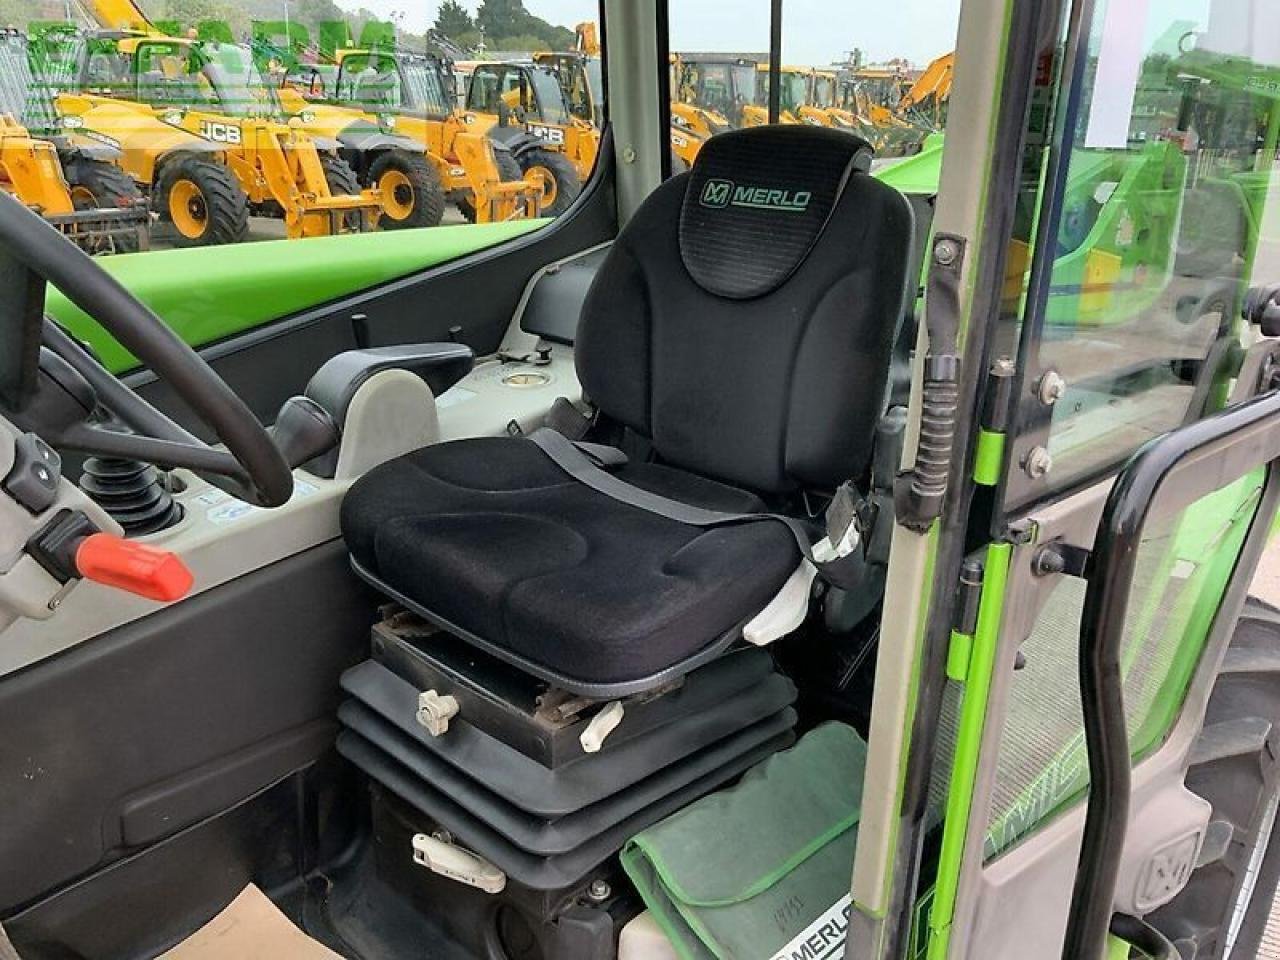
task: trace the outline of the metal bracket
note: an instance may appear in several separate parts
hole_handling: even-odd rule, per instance
[[[1087,562],[1090,556],[1089,550],[1059,541],[1053,541],[1039,548],[1032,557],[1032,570],[1034,575],[1038,577],[1060,574],[1084,579]]]

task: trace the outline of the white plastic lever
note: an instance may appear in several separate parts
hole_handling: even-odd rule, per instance
[[[415,834],[412,839],[413,861],[435,873],[492,894],[500,893],[505,887],[506,875],[499,868],[484,858],[427,834]]]
[[[447,732],[450,719],[458,714],[460,709],[457,699],[450,695],[442,695],[432,688],[419,694],[418,705],[416,716],[418,722],[425,728],[432,737],[438,737]]]

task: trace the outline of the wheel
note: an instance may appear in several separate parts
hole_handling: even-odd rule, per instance
[[[509,150],[494,146],[494,153],[500,182],[515,182],[523,179],[524,174],[519,163]],[[469,194],[465,194],[457,199],[456,204],[459,211],[466,220],[471,223],[476,223],[476,212],[474,204],[474,198]]]
[[[1226,184],[1203,183],[1185,192],[1182,201],[1182,212],[1175,248],[1175,272],[1183,276],[1202,277],[1234,277],[1237,272],[1235,258],[1245,250],[1246,223],[1240,200]]]
[[[334,196],[359,196],[362,191],[358,176],[350,165],[339,157],[323,154],[320,158],[321,164],[330,193]],[[359,233],[364,229],[361,210],[356,209],[342,215],[341,233]]]
[[[168,164],[161,173],[158,195],[160,217],[173,224],[176,244],[182,248],[236,243],[245,239],[248,233],[249,206],[247,196],[234,175],[226,166],[203,159],[187,157]]]
[[[399,229],[433,227],[440,223],[444,213],[445,199],[443,188],[436,169],[425,156],[401,150],[390,150],[378,156],[370,166],[368,180],[379,192],[382,203],[381,226],[387,229]]]
[[[538,147],[527,150],[517,157],[523,176],[536,182],[542,189],[541,211],[544,216],[556,217],[568,210],[580,192],[581,188],[574,165],[562,154]]]
[[[132,178],[115,165],[98,160],[80,157],[68,167],[67,175],[72,201],[76,210],[142,208],[145,204],[144,198]],[[90,249],[91,253],[113,252],[120,253],[137,252],[141,247],[138,229],[126,229],[112,233],[108,239]]]
[[[1280,612],[1252,598],[1246,604],[1210,699],[1203,730],[1194,748],[1186,786],[1212,804],[1213,812],[1200,860],[1182,893],[1147,919],[1176,944],[1183,960],[1253,960],[1264,934],[1280,875],[1280,830],[1274,830],[1280,802]]]

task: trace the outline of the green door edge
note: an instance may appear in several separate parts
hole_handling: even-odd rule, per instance
[[[297,313],[530,233],[549,222],[546,218],[486,224],[448,226],[411,230],[149,252],[105,257],[95,261],[158,314],[188,344],[197,348],[259,327]],[[137,360],[58,290],[49,289],[45,309],[78,338],[90,344],[109,371],[118,374],[138,366]]]

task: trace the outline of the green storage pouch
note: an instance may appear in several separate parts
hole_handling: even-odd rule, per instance
[[[852,727],[830,722],[814,729],[795,745],[747,772],[736,787],[709,795],[632,838],[621,853],[622,864],[654,916],[684,960],[791,960],[792,956],[815,960],[842,957],[851,905],[849,895],[867,747]]]

